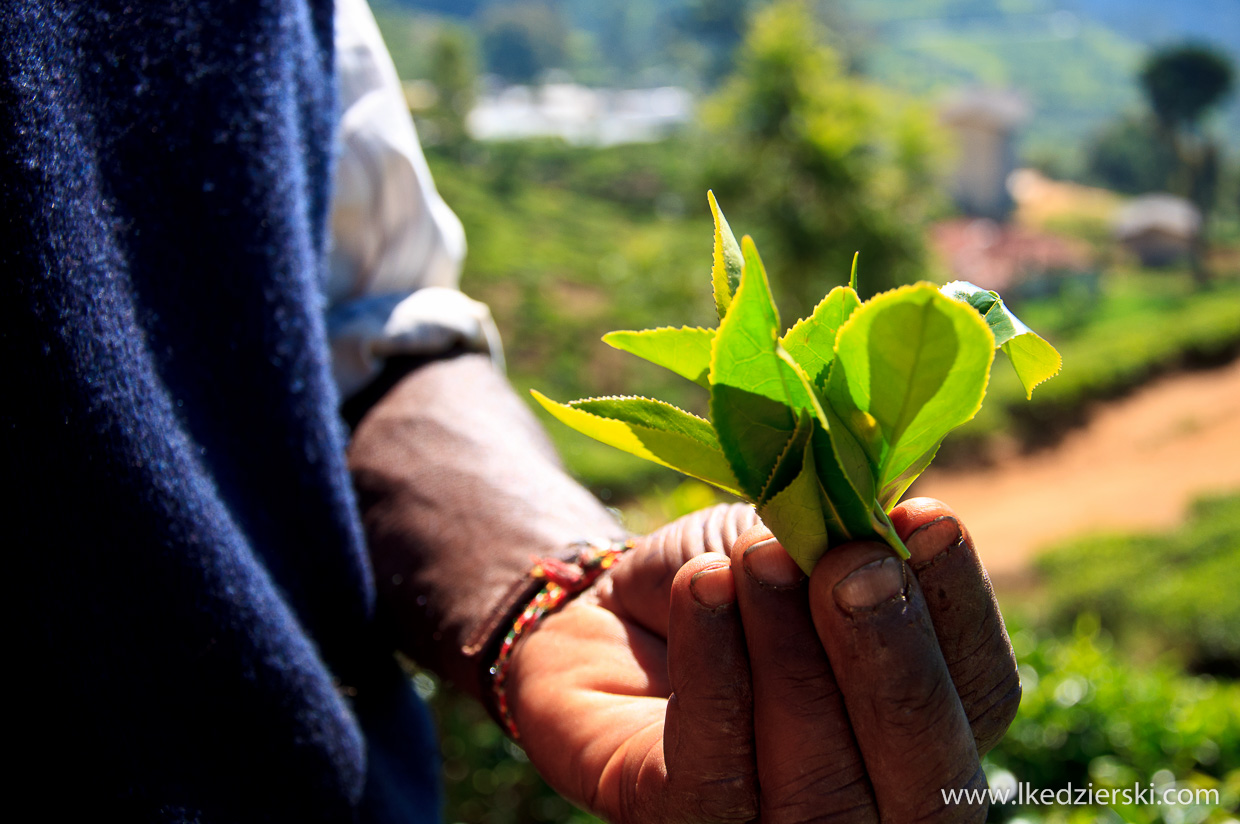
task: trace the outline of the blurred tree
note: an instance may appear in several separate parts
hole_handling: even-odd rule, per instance
[[[861,289],[868,294],[909,281],[921,274],[924,257],[922,227],[934,195],[941,141],[928,110],[891,91],[846,74],[835,51],[824,43],[826,35],[804,0],[779,0],[756,11],[741,46],[736,70],[703,108],[709,142],[706,179],[739,230],[756,221],[758,240],[771,241],[764,249],[778,273],[775,280],[789,309],[805,314],[830,287],[846,280],[853,251],[860,251]]]
[[[1166,190],[1177,163],[1176,155],[1160,136],[1157,126],[1150,118],[1130,115],[1111,122],[1093,136],[1086,149],[1086,173],[1091,181],[1120,192],[1133,195]]]
[[[567,54],[568,27],[556,8],[544,2],[521,0],[515,3],[489,6],[483,11],[479,23],[483,51],[487,70],[513,82],[522,83],[534,83],[546,70],[563,66]]]
[[[432,126],[435,142],[449,151],[458,154],[469,140],[465,119],[475,103],[478,66],[476,42],[468,29],[458,25],[445,23],[440,26],[438,34],[432,44],[427,78],[436,89],[435,104],[426,113],[426,118]]]
[[[1218,143],[1204,132],[1205,116],[1227,96],[1233,86],[1234,68],[1229,58],[1206,46],[1189,44],[1158,51],[1148,59],[1140,74],[1142,88],[1160,127],[1159,132],[1176,160],[1167,188],[1193,202],[1202,214],[1202,225],[1192,253],[1192,268],[1199,282],[1207,281],[1206,256],[1209,221],[1218,193],[1220,164]]]
[[[1152,109],[1163,125],[1169,129],[1197,130],[1204,115],[1230,92],[1233,81],[1234,67],[1226,56],[1206,46],[1190,44],[1171,48],[1156,53],[1145,63],[1140,76],[1141,84]]]

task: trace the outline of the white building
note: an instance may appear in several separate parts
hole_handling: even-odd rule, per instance
[[[1147,266],[1163,266],[1171,264],[1188,255],[1201,229],[1202,219],[1200,211],[1186,199],[1168,194],[1151,194],[1136,198],[1119,210],[1114,221],[1115,236]]]
[[[467,127],[472,137],[479,140],[506,140],[539,137],[558,137],[577,145],[609,145],[660,140],[690,120],[693,108],[692,97],[687,90],[677,87],[625,90],[592,88],[572,83],[551,83],[539,87],[511,86],[483,95],[467,118]]]
[[[1003,220],[1009,216],[1013,204],[1007,188],[1007,179],[1015,168],[1014,131],[1029,118],[1029,107],[1022,97],[1012,92],[976,89],[959,92],[947,101],[941,112],[942,121],[952,129],[956,137],[958,154],[953,181],[953,195],[959,208],[968,215]]]

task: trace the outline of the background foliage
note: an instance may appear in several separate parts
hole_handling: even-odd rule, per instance
[[[1198,34],[1230,54],[1240,53],[1240,4],[1232,0],[927,0],[766,2],[762,0],[418,0],[380,0],[375,6],[402,76],[433,81],[435,104],[417,114],[436,182],[465,225],[470,247],[463,286],[491,306],[509,347],[510,375],[519,392],[534,386],[558,398],[640,391],[702,413],[706,394],[698,387],[599,343],[604,331],[684,323],[714,325],[709,282],[711,225],[704,192],[713,187],[738,234],[753,233],[776,285],[786,322],[832,286],[846,281],[852,251],[860,247],[862,289],[944,274],[924,251],[924,224],[950,209],[940,200],[941,134],[925,103],[951,84],[977,82],[1022,85],[1038,115],[1019,146],[1024,160],[1125,193],[1161,188],[1178,162],[1142,94],[1137,75],[1149,44],[1165,45],[1164,30]],[[1236,680],[1239,618],[1232,577],[1240,564],[1240,491],[1202,501],[1183,528],[1158,535],[1085,535],[1045,554],[1036,589],[1004,600],[1026,690],[1018,721],[986,765],[995,784],[1015,778],[1042,786],[1124,786],[1137,781],[1220,788],[1219,809],[994,809],[992,821],[1221,823],[1237,818],[1240,789],[1240,699]],[[967,465],[1011,448],[1040,449],[1088,417],[1093,405],[1124,394],[1161,373],[1228,362],[1240,353],[1240,172],[1232,157],[1240,140],[1240,103],[1233,97],[1195,126],[1218,143],[1221,161],[1213,231],[1215,280],[1203,289],[1185,266],[1146,272],[1112,248],[1105,223],[1068,215],[1052,227],[1087,240],[1100,252],[1098,276],[1012,308],[1064,353],[1065,371],[1027,402],[1007,364],[997,363],[983,413],[945,444],[942,459]],[[550,69],[581,82],[633,86],[680,82],[705,98],[701,122],[664,142],[603,148],[572,147],[556,141],[478,144],[462,128],[476,70],[528,79]],[[431,700],[442,734],[449,822],[593,822],[550,791],[478,707],[419,672],[414,682]],[[555,426],[549,428],[571,470],[640,531],[716,500],[709,488]],[[505,49],[527,55],[525,66],[497,63]]]
[[[702,108],[709,151],[705,175],[734,222],[759,224],[748,229],[763,241],[764,255],[783,262],[784,272],[774,283],[791,317],[805,317],[859,250],[864,262],[863,297],[913,280],[924,267],[925,252],[920,231],[932,200],[944,148],[930,110],[891,90],[848,75],[839,55],[828,45],[806,2],[780,0],[757,11],[738,52],[736,69]]]

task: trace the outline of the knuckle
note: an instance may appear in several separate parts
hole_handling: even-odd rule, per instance
[[[999,743],[1016,716],[1022,697],[1023,690],[1018,673],[1014,670],[997,683],[989,693],[974,700],[968,713],[979,755],[983,755]]]
[[[957,637],[951,644],[940,644],[949,647],[944,653],[945,660],[953,671],[957,668],[985,672],[993,668],[994,662],[999,659],[1003,659],[1005,664],[1014,658],[1009,640],[998,621],[980,621],[975,632]]]
[[[771,701],[778,701],[788,713],[812,721],[832,717],[842,712],[842,697],[838,687],[817,668],[803,666],[768,672],[763,676],[764,682],[761,695]]]
[[[918,674],[909,674],[904,677],[892,679],[882,691],[882,705],[887,725],[904,739],[918,739],[937,735],[944,722],[959,705],[955,696],[945,679],[935,678],[928,679]]]
[[[751,777],[743,776],[734,776],[701,783],[693,793],[686,793],[684,809],[689,811],[684,824],[700,824],[705,821],[714,824],[741,824],[755,820],[759,814],[756,788]]]
[[[869,782],[861,765],[855,761],[843,764],[823,764],[776,786],[762,785],[762,824],[862,824],[879,821]]]

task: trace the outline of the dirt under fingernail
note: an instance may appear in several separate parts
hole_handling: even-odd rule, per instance
[[[701,605],[712,610],[724,607],[735,601],[735,586],[730,567],[724,563],[701,570],[694,574],[690,580],[690,589],[696,601]]]
[[[758,543],[746,550],[743,557],[744,566],[748,574],[760,584],[777,587],[790,587],[799,584],[805,577],[802,571],[777,541],[773,538]]]
[[[904,594],[905,582],[904,565],[901,560],[893,556],[873,561],[855,570],[837,584],[834,589],[834,596],[838,606],[846,612],[851,613],[860,610],[871,609]]]

